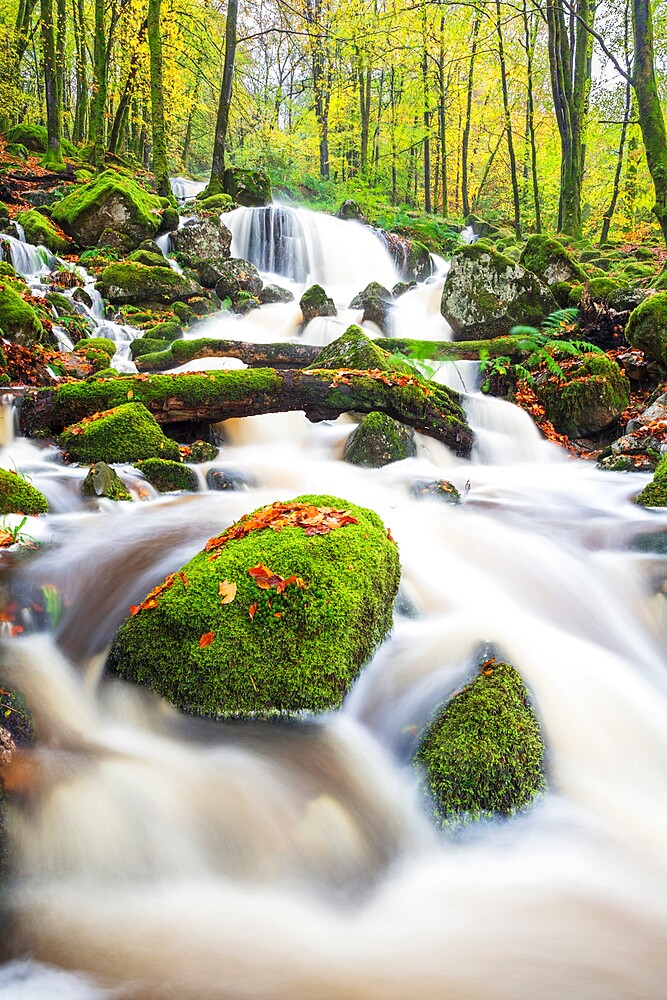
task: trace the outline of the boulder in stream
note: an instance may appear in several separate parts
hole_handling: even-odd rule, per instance
[[[532,325],[538,327],[548,314],[556,310],[557,304],[551,292],[535,275],[516,262],[488,247],[475,244],[462,247],[454,253],[442,292],[441,313],[451,326],[456,341],[479,340],[508,334],[514,325]]]
[[[344,459],[349,463],[370,468],[377,468],[416,455],[416,443],[414,430],[380,412],[372,412],[365,415],[347,440],[344,451]]]
[[[71,241],[58,231],[50,220],[35,208],[17,214],[16,220],[24,229],[26,241],[37,246],[42,245],[55,254],[59,255],[70,253],[72,249]]]
[[[215,284],[216,293],[221,300],[228,298],[234,303],[238,302],[242,292],[246,292],[253,296],[257,296],[262,287],[262,280],[255,266],[249,261],[239,258],[228,258],[230,259],[218,262],[219,276]]]
[[[355,676],[390,629],[400,570],[396,546],[376,513],[331,496],[302,496],[291,501],[275,503],[249,514],[214,538],[178,573],[172,574],[136,607],[115,636],[108,663],[120,676],[146,684],[186,711],[204,715],[245,716],[278,712],[319,711],[338,706]]]
[[[391,321],[391,313],[393,301],[392,293],[378,282],[370,282],[363,290],[354,297],[350,304],[350,309],[363,309],[362,322],[370,321],[376,324],[386,336],[390,335]]]
[[[364,332],[359,326],[352,325],[338,338],[330,344],[324,347],[311,367],[315,369],[348,369],[361,371],[386,370],[414,373],[408,363],[377,346]]]
[[[179,491],[190,492],[196,492],[199,488],[199,481],[196,473],[192,468],[179,462],[157,458],[150,458],[135,463],[135,467],[162,493]]]
[[[564,246],[558,241],[544,234],[535,234],[529,238],[522,251],[519,262],[522,266],[537,275],[543,283],[550,287],[562,282],[572,284],[585,282],[588,278],[585,272],[580,266],[572,260]]]
[[[65,428],[57,441],[73,461],[86,464],[99,462],[114,463],[134,462],[142,459],[155,458],[180,459],[178,443],[166,437],[150,412],[140,403],[128,402],[93,415]]]
[[[645,507],[667,507],[667,455],[663,455],[658,464],[651,481],[639,494],[635,499],[635,503]]]
[[[131,494],[116,472],[105,462],[101,461],[92,465],[81,486],[83,495],[91,498],[102,497],[115,501],[129,501],[133,499]]]
[[[547,419],[551,421],[558,432],[576,438],[598,433],[613,424],[628,405],[630,388],[629,382],[615,361],[603,352],[582,355],[562,365],[566,376],[565,380],[549,377],[535,381],[535,390],[540,402],[544,405]]]
[[[509,816],[526,806],[545,789],[545,748],[538,720],[530,704],[527,690],[519,673],[511,665],[493,660],[486,663],[478,675],[446,704],[426,733],[418,751],[417,760],[424,768],[434,814],[444,824],[459,823],[484,817]]]
[[[324,289],[318,284],[314,284],[304,291],[299,303],[302,311],[303,322],[306,326],[310,321],[316,317],[333,317],[337,315],[336,307],[332,299],[328,297]]]
[[[30,303],[24,299],[20,293],[22,285],[19,281],[0,277],[0,329],[5,338],[23,347],[29,347],[41,343],[48,343],[49,335],[45,329],[36,311]]]
[[[649,360],[656,362],[662,367],[667,367],[667,291],[656,293],[645,300],[632,311],[626,327],[625,334],[628,343],[644,352]]]
[[[0,469],[0,514],[7,514],[12,513],[33,516],[48,512],[49,506],[47,498],[29,482],[16,472],[12,470]]]
[[[114,304],[163,303],[168,304],[178,301],[188,301],[202,294],[202,289],[198,284],[186,276],[178,274],[168,266],[149,266],[136,262],[123,261],[110,264],[100,273],[97,285],[104,297]]]
[[[179,254],[179,258],[186,264],[195,267],[198,261],[213,258],[229,258],[232,234],[219,217],[214,215],[188,221],[180,228],[174,231],[170,235],[173,251]]]

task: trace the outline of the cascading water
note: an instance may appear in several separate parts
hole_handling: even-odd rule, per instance
[[[664,654],[666,557],[633,550],[633,540],[667,530],[667,517],[630,503],[648,477],[605,472],[561,454],[540,438],[525,412],[480,395],[476,365],[442,366],[434,377],[467,393],[465,406],[478,439],[473,462],[456,459],[440,444],[420,438],[418,456],[374,471],[341,462],[342,446],[354,423],[348,418],[313,426],[299,413],[227,421],[217,465],[240,472],[251,486],[243,492],[195,494],[79,511],[57,506],[46,521],[52,544],[15,570],[10,585],[25,603],[49,584],[67,597],[53,635],[15,641],[6,647],[2,684],[23,689],[41,738],[23,773],[28,796],[17,794],[10,817],[16,877],[4,905],[6,965],[0,967],[1,1000],[71,998],[289,1000],[312,995],[324,1000],[401,1000],[412,995],[435,1000],[659,1000],[666,979],[667,683]],[[393,632],[360,677],[339,712],[289,725],[221,725],[185,718],[137,688],[100,678],[99,656],[133,603],[201,548],[206,539],[260,504],[305,493],[332,493],[377,510],[398,543],[402,565],[401,598]],[[453,840],[435,831],[419,795],[411,758],[418,734],[437,705],[471,676],[480,645],[490,644],[520,670],[531,690],[548,746],[549,791],[530,813],[502,824],[473,825]],[[404,327],[419,338],[438,305],[431,285],[404,296]],[[412,485],[445,476],[464,494],[459,507],[413,496]],[[238,339],[270,332],[281,307],[269,306],[235,323]],[[8,441],[0,457],[26,468],[37,445]]]

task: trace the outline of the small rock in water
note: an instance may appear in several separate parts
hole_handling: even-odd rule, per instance
[[[248,490],[254,485],[253,481],[243,473],[229,469],[210,469],[206,475],[206,481],[210,490],[217,491],[229,491]]]

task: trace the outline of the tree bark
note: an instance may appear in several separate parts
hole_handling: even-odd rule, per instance
[[[538,234],[542,232],[541,211],[537,165],[537,155],[534,114],[533,61],[536,38],[536,29],[532,29],[529,21],[526,0],[524,0],[522,9],[524,30],[524,42],[526,54],[527,92],[526,121],[530,155],[530,173],[532,180],[532,189],[535,217],[535,230]]]
[[[87,54],[85,36],[84,0],[72,0],[74,30],[76,53],[76,100],[73,133],[73,141],[78,142],[83,140],[85,134],[89,100],[87,68]]]
[[[108,73],[107,66],[107,40],[105,28],[105,5],[104,0],[95,0],[94,7],[93,73],[92,98],[90,111],[89,130],[89,138],[92,144],[92,163],[99,170],[104,169],[106,145],[105,140],[105,117],[106,113]]]
[[[152,146],[152,166],[158,194],[166,198],[171,194],[167,156],[166,133],[164,111],[164,96],[162,62],[162,50],[160,18],[161,14],[161,0],[148,0],[147,27],[150,61],[151,124]]]
[[[654,186],[655,200],[652,210],[661,228],[663,236],[667,244],[667,136],[655,71],[653,29],[650,0],[633,0],[632,7],[634,43],[634,60],[633,83],[637,100],[639,119],[648,166]]]
[[[330,371],[256,369],[252,371],[216,372],[183,376],[159,375],[151,376],[139,375],[87,383],[85,395],[77,382],[26,394],[21,411],[22,426],[28,432],[44,427],[55,432],[92,414],[128,402],[128,398],[145,405],[159,423],[166,425],[188,421],[215,423],[233,417],[300,410],[312,421],[334,419],[344,412],[382,412],[445,444],[458,455],[467,456],[471,450],[473,437],[460,404],[459,394],[426,380],[412,379],[408,385],[401,384],[407,376],[396,372],[379,372],[377,376]]]
[[[501,18],[501,9],[500,0],[496,0],[496,29],[498,40],[498,52],[501,75],[501,80],[505,126],[510,167],[513,200],[514,220],[514,227],[517,238],[521,239],[521,224],[519,188],[515,150],[514,145],[506,66]]]
[[[64,166],[61,148],[62,129],[61,114],[61,105],[56,58],[53,0],[41,0],[41,16],[44,82],[46,100],[47,122],[47,148],[43,162],[46,167],[56,170]]]
[[[619,197],[625,147],[631,104],[631,87],[629,82],[626,87],[624,119],[622,125],[617,156],[617,161],[611,198],[609,205],[603,216],[603,223],[599,242],[602,247],[607,241],[613,217]]]
[[[470,207],[468,185],[468,155],[471,126],[471,118],[474,77],[474,71],[480,22],[479,16],[474,20],[472,32],[471,54],[470,56],[466,98],[466,116],[462,139],[461,154],[461,178],[462,212],[465,220],[470,214]]]
[[[218,107],[210,182],[205,192],[206,196],[222,193],[224,189],[225,157],[230,108],[232,96],[237,39],[238,0],[228,0],[227,15],[225,31],[225,51],[222,82]]]

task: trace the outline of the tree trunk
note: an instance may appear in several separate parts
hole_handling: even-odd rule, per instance
[[[498,52],[501,75],[505,128],[510,166],[513,199],[514,221],[514,227],[517,238],[521,238],[520,198],[516,158],[514,147],[513,135],[509,97],[501,18],[501,9],[500,0],[496,0],[496,30],[498,38]]]
[[[619,197],[625,147],[631,104],[631,87],[629,82],[626,87],[624,119],[622,125],[617,156],[617,161],[610,203],[604,215],[600,238],[600,246],[604,245],[607,241],[613,217]]]
[[[55,34],[53,16],[53,0],[41,0],[41,16],[43,59],[43,71],[46,101],[47,123],[47,148],[43,162],[46,167],[53,170],[62,169],[64,165],[61,148],[62,129],[61,118],[61,108],[56,57]]]
[[[161,12],[161,0],[148,0],[147,27],[150,61],[151,126],[152,142],[152,166],[158,194],[165,198],[171,194],[167,158],[166,131],[164,112],[164,96],[162,62],[162,50],[160,16]]]
[[[94,9],[93,75],[92,98],[90,111],[89,136],[93,148],[92,153],[92,163],[99,170],[104,169],[106,144],[105,139],[105,121],[107,98],[107,40],[105,28],[105,5],[104,0],[95,0]]]
[[[84,0],[72,0],[74,30],[76,53],[76,100],[73,133],[73,140],[81,143],[85,134],[88,105],[87,53],[85,39]]]
[[[357,78],[359,93],[359,101],[361,125],[360,148],[360,163],[359,163],[361,174],[365,176],[368,171],[368,154],[370,127],[371,83],[371,71],[368,69],[364,70],[360,69],[357,74]]]
[[[667,136],[655,72],[652,18],[650,0],[632,0],[634,44],[634,60],[633,83],[636,95],[640,124],[648,167],[654,185],[655,201],[652,210],[662,230],[663,237],[667,243]]]
[[[237,37],[238,0],[228,0],[227,15],[225,33],[225,51],[222,82],[217,116],[210,182],[204,194],[208,196],[221,193],[224,189],[225,156],[230,109],[232,96]]]
[[[527,88],[527,97],[526,120],[530,154],[530,173],[532,180],[532,189],[535,217],[535,229],[538,234],[542,232],[541,211],[537,165],[537,155],[534,119],[533,64],[533,59],[536,40],[536,30],[532,30],[529,21],[526,0],[523,0],[523,9],[524,39],[526,54]]]
[[[141,64],[141,57],[140,49],[145,37],[148,27],[148,19],[145,19],[140,26],[136,46],[133,51],[124,88],[114,118],[109,138],[108,146],[110,153],[118,153],[121,147],[124,132],[138,72]]]
[[[471,50],[467,85],[466,104],[466,116],[462,139],[461,154],[461,178],[462,212],[465,220],[470,213],[470,207],[468,185],[468,154],[470,137],[472,102],[474,79],[474,71],[480,22],[479,16],[473,22]]]

